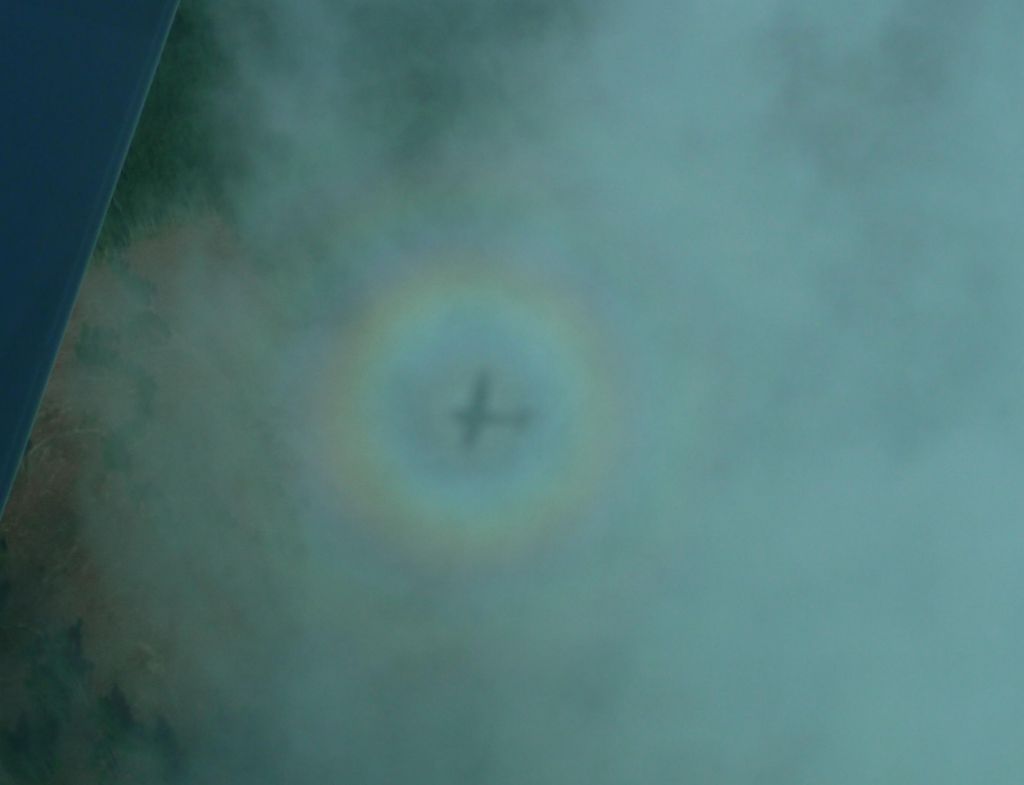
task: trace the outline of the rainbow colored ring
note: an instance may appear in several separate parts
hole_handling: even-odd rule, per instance
[[[325,374],[321,400],[325,459],[346,520],[352,519],[424,552],[454,557],[519,548],[584,511],[598,494],[615,446],[618,416],[611,360],[595,326],[575,299],[561,296],[551,281],[524,281],[466,264],[412,277],[378,298],[341,333]],[[477,444],[467,445],[454,412],[464,405],[481,373],[492,381],[495,408],[525,407],[532,414],[525,428],[484,427]]]

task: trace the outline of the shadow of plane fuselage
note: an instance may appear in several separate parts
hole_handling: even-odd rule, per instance
[[[490,408],[492,390],[490,375],[485,369],[477,374],[469,402],[453,411],[453,416],[462,429],[462,443],[468,449],[474,448],[486,427],[506,427],[518,430],[524,430],[534,418],[531,409],[523,407],[517,409],[501,411]]]

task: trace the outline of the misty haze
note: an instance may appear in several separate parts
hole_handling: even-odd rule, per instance
[[[0,783],[671,785],[1017,784],[1024,781],[1024,409],[1024,227],[1024,7],[1007,0],[730,0],[183,0],[34,430],[32,444],[0,527]]]

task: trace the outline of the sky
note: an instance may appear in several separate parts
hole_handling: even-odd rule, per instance
[[[87,276],[74,335],[117,335],[118,367],[77,365],[60,391],[75,414],[116,435],[120,451],[80,487],[86,542],[127,626],[161,652],[161,674],[131,686],[141,702],[161,706],[185,738],[193,782],[538,783],[1019,783],[1023,767],[1021,577],[1021,293],[1021,9],[1000,0],[841,4],[809,0],[594,3],[482,0],[356,2],[263,0],[201,9],[220,62],[193,108],[215,167],[209,192],[167,195]],[[449,416],[484,365],[493,377],[495,407],[534,406],[538,420],[521,432],[495,426],[467,453]]]

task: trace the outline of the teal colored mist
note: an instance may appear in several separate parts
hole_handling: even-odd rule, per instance
[[[109,781],[127,781],[132,764],[185,783],[777,783],[1007,783],[1021,781],[1020,571],[1021,299],[1020,10],[1008,2],[704,2],[349,1],[192,3],[184,5],[112,213],[41,421],[22,497],[3,523],[9,550],[0,554],[0,620],[37,616],[57,648],[82,617],[80,655],[91,664],[65,738],[100,739],[130,711],[136,762],[106,768]],[[485,428],[470,452],[455,412],[470,408],[484,370],[490,381],[481,412],[536,408],[534,426]],[[34,583],[28,553],[71,551],[89,563]],[[71,781],[56,752],[45,777],[0,757],[16,782]],[[46,661],[13,636],[0,655],[28,670]],[[8,740],[30,738],[0,699]],[[28,527],[61,535],[33,547]],[[26,747],[50,755],[45,732]],[[503,466],[527,479],[502,484]]]

